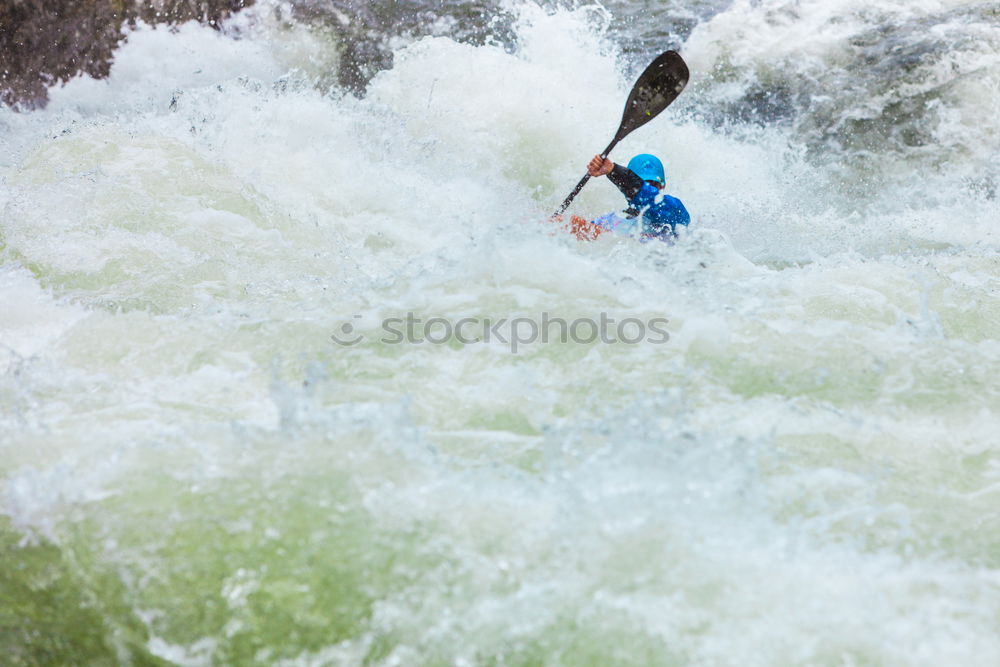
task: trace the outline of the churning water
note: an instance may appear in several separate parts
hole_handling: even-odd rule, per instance
[[[1000,7],[996,2],[841,0],[627,3],[561,8],[522,1],[503,5],[508,40],[461,40],[455,11],[421,33],[385,38],[394,60],[356,97],[330,81],[344,51],[327,24],[294,20],[282,5],[265,3],[235,16],[221,32],[191,23],[172,30],[139,27],[118,51],[108,80],[80,78],[52,91],[45,111],[0,112],[0,560],[0,640],[7,664],[550,665],[994,665],[1000,662],[1000,129]],[[629,137],[611,157],[650,151],[666,158],[669,190],[693,212],[692,228],[672,247],[606,237],[583,244],[544,221],[615,130],[629,85],[652,53],[678,47],[693,70],[691,85],[668,111]],[[533,341],[514,351],[500,339],[396,344],[382,334],[385,319],[416,318],[666,319],[667,342]],[[572,211],[592,216],[620,206],[620,194],[602,178],[586,187]]]

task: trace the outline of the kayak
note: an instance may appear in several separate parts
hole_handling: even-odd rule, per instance
[[[572,215],[567,229],[580,241],[594,241],[602,234],[610,230],[576,215]]]
[[[593,241],[603,234],[609,232],[633,236],[639,232],[639,221],[637,217],[628,218],[617,212],[610,212],[590,221],[579,216],[573,215],[568,226],[569,230],[579,241]]]

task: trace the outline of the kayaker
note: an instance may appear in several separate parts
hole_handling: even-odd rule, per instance
[[[605,231],[611,231],[638,236],[642,240],[656,239],[671,242],[676,236],[677,225],[687,226],[690,221],[690,216],[680,199],[662,193],[665,183],[665,171],[662,163],[656,156],[649,154],[639,154],[632,158],[626,167],[617,164],[596,154],[586,168],[591,177],[608,176],[609,180],[618,187],[628,202],[628,208],[622,212],[611,212],[589,222],[573,215],[571,226],[573,233],[583,240],[592,240]]]

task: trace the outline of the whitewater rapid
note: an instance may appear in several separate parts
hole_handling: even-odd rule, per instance
[[[440,34],[395,43],[393,68],[377,73],[361,98],[318,83],[337,65],[338,46],[328,32],[281,17],[281,4],[265,3],[235,16],[221,31],[189,22],[173,30],[139,26],[118,51],[108,80],[78,79],[50,91],[48,108],[23,114],[0,109],[0,555],[0,641],[15,664],[399,664],[991,665],[1000,661],[1000,341],[996,115],[1000,101],[999,29],[988,2],[734,2],[698,22],[679,48],[693,70],[691,85],[670,110],[623,141],[612,159],[649,151],[665,157],[669,190],[692,211],[692,226],[673,247],[609,238],[582,244],[545,220],[614,131],[636,67],[612,33],[615,5],[561,9],[514,2],[516,45],[471,45]],[[387,344],[379,338],[383,321],[411,313],[427,318],[664,318],[670,339],[662,344],[535,342],[513,353],[504,342]],[[595,179],[571,210],[595,216],[621,205],[612,185]],[[902,52],[905,81],[883,70]],[[335,343],[345,330],[362,338],[355,346]]]

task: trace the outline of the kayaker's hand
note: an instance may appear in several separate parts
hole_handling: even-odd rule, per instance
[[[595,155],[588,165],[587,170],[588,174],[592,177],[599,177],[611,173],[615,165],[610,159],[603,158],[599,155]]]

